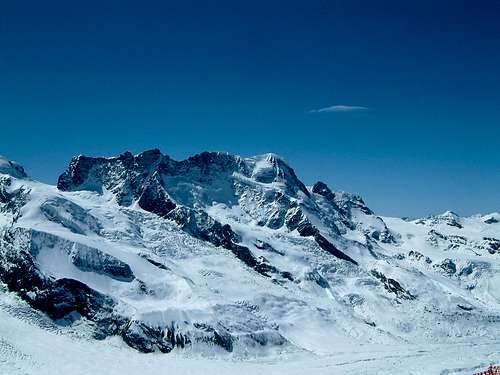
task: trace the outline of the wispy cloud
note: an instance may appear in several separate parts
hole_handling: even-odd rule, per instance
[[[318,109],[314,109],[309,111],[311,113],[322,113],[341,112],[357,112],[366,111],[370,109],[367,107],[362,106],[342,105],[334,105],[327,107]]]

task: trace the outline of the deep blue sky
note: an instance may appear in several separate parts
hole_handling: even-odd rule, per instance
[[[246,156],[272,151],[286,158],[304,182],[310,185],[320,178],[335,188],[362,194],[369,206],[381,214],[419,216],[451,209],[461,214],[500,211],[500,1],[434,1],[430,2],[310,1],[264,1],[192,2],[104,1],[100,2],[4,1],[0,7],[0,153],[23,164],[33,177],[53,184],[74,154],[107,155],[156,147],[178,159],[205,150],[228,151]],[[343,112],[309,112],[334,105],[361,106],[369,109]]]

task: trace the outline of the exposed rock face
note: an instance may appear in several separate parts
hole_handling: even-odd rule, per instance
[[[53,319],[63,319],[69,316],[69,319],[74,319],[72,314],[85,317],[97,323],[100,331],[99,334],[106,336],[113,334],[117,331],[120,320],[117,316],[113,316],[113,311],[114,301],[110,298],[90,288],[82,282],[76,280],[62,278],[49,283],[43,289],[26,294],[26,300],[34,307],[43,311]]]
[[[266,155],[252,159],[243,159],[239,157],[223,153],[205,152],[182,161],[176,161],[163,154],[158,150],[150,150],[135,156],[127,152],[115,158],[92,158],[81,156],[73,158],[67,171],[60,176],[58,183],[58,188],[63,191],[84,190],[101,191],[103,187],[115,193],[119,204],[128,206],[133,200],[137,200],[146,191],[147,195],[154,197],[159,195],[161,199],[165,198],[164,194],[171,189],[178,202],[184,204],[200,203],[197,199],[193,199],[193,191],[184,191],[186,197],[182,198],[178,191],[178,184],[184,182],[187,177],[192,184],[197,180],[200,185],[207,187],[213,182],[213,178],[221,175],[230,177],[234,172],[263,183],[284,183],[288,192],[296,193],[300,191],[306,195],[310,195],[304,185],[300,182],[291,168],[279,158],[273,155]],[[206,193],[210,194],[209,188]]]
[[[448,275],[450,276],[455,274],[457,270],[456,264],[451,259],[447,258],[446,258],[439,264],[438,264],[434,266],[440,269]]]
[[[191,235],[230,250],[242,261],[262,274],[279,273],[275,268],[258,261],[248,248],[237,244],[240,240],[229,225],[220,223],[196,207],[201,207],[220,195],[220,190],[225,191],[225,203],[235,203],[237,199],[243,207],[247,207],[250,199],[256,199],[258,207],[266,209],[266,221],[262,223],[273,229],[279,229],[285,224],[289,230],[297,229],[302,236],[313,236],[320,247],[339,258],[357,264],[354,260],[335,247],[311,224],[296,201],[297,193],[309,200],[310,194],[306,187],[299,181],[294,172],[281,158],[271,154],[251,159],[244,159],[227,154],[217,153],[203,153],[179,162],[175,161],[155,150],[150,150],[136,156],[126,153],[116,158],[89,158],[82,156],[73,159],[68,170],[59,178],[58,189],[65,190],[87,189],[101,191],[103,187],[115,193],[119,204],[128,205],[136,199],[140,207],[148,211],[177,222],[181,228]],[[284,185],[284,190],[270,193],[250,184],[243,184],[241,179],[234,179],[235,174],[262,184],[271,184],[278,183]],[[344,195],[340,198],[346,211],[359,206],[365,212],[371,212],[360,198]],[[335,198],[326,185],[317,185],[312,191],[319,191],[333,199],[332,204],[338,209]],[[205,196],[200,197],[193,195],[199,188],[203,188]],[[256,208],[249,208],[248,213],[258,219]],[[330,223],[334,233],[339,233],[334,223]]]
[[[500,221],[496,218],[492,216],[487,218],[483,221],[487,224],[494,224],[499,222]]]
[[[39,269],[37,263],[30,250],[31,234],[27,231],[18,229],[6,233],[0,241],[0,280],[8,285],[10,290],[18,292],[21,297],[33,307],[44,312],[51,318],[55,320],[65,320],[72,321],[81,317],[85,317],[96,323],[94,334],[96,338],[102,338],[116,333],[123,322],[123,318],[114,314],[113,309],[115,304],[112,298],[95,291],[80,281],[65,278],[54,280],[45,276]]]
[[[184,207],[178,207],[169,213],[166,217],[178,223],[181,228],[194,237],[207,241],[217,246],[221,246],[232,251],[234,255],[249,267],[255,270],[265,276],[270,276],[270,274],[279,274],[285,278],[290,279],[289,274],[285,272],[280,272],[274,267],[269,265],[264,261],[257,259],[248,248],[237,244],[240,239],[238,235],[232,231],[231,227],[227,224],[223,225],[209,216],[205,212]]]
[[[165,190],[161,185],[158,180],[158,175],[155,175],[154,179],[148,183],[142,192],[138,201],[139,206],[145,210],[156,214],[160,216],[166,217],[172,210],[176,208],[176,204],[172,201],[168,195]]]
[[[222,326],[213,327],[203,323],[196,323],[181,330],[173,324],[167,327],[151,326],[140,321],[130,321],[125,327],[122,332],[122,337],[128,345],[144,353],[158,352],[168,353],[176,347],[183,348],[190,345],[194,342],[201,342],[219,347],[228,352],[233,351],[233,344],[234,338]],[[258,342],[256,337],[253,341]]]
[[[425,256],[421,253],[417,251],[412,250],[408,253],[408,257],[419,261],[423,261],[428,264],[431,264],[432,262],[431,258],[427,256]]]
[[[7,230],[0,239],[0,276],[2,281],[8,286],[9,290],[20,292],[23,297],[27,291],[37,288],[42,289],[46,284],[46,277],[39,271],[38,266],[31,254],[29,243],[30,239],[29,232],[22,230]]]
[[[161,192],[160,186],[155,186],[158,182],[156,175],[159,170],[170,170],[170,159],[166,156],[162,155],[158,150],[151,150],[134,157],[131,153],[127,152],[115,158],[96,158],[86,157],[81,155],[72,159],[68,168],[59,178],[57,186],[61,190],[67,191],[82,190],[88,190],[100,192],[105,188],[116,194],[117,202],[121,205],[129,205],[135,200],[139,199],[144,190],[150,189],[150,193],[156,189]]]
[[[367,207],[361,197],[343,192],[333,192],[324,182],[318,182],[312,187],[312,192],[324,198],[325,201],[328,202],[327,212],[334,223],[329,225],[334,227],[334,231],[338,234],[344,233],[346,229],[352,230],[359,228],[368,236],[374,240],[386,243],[394,243],[395,239],[384,222],[380,217],[375,216],[373,212]],[[371,216],[370,222],[366,223],[359,220],[359,213],[365,216]]]
[[[11,188],[12,183],[12,179],[7,176],[0,176],[0,213],[2,213],[6,216],[9,216],[13,222],[19,217],[21,208],[25,205],[29,198],[29,189],[23,187],[15,189]]]
[[[324,237],[321,234],[317,233],[314,237],[319,246],[324,250],[328,252],[338,258],[344,260],[348,261],[356,265],[358,264],[356,261],[338,249],[332,244]]]
[[[481,247],[485,249],[491,254],[496,254],[500,253],[500,240],[490,237],[483,237],[483,241],[482,242]]]
[[[159,327],[151,327],[142,322],[132,321],[123,329],[122,337],[127,344],[133,348],[145,353],[149,353],[159,351],[165,353],[170,352],[174,347],[170,340],[167,339],[165,331]]]
[[[234,339],[226,329],[220,325],[214,328],[208,325],[201,323],[195,323],[193,327],[197,328],[199,331],[207,333],[200,336],[199,340],[211,343],[220,347],[229,352],[233,352],[233,347]]]
[[[427,239],[433,246],[437,247],[441,243],[448,240],[448,237],[440,233],[433,229],[428,233],[428,239]]]
[[[469,261],[466,265],[462,267],[458,273],[458,277],[470,277],[476,280],[480,278],[483,273],[487,273],[491,270],[491,266],[488,262],[474,261]]]
[[[367,207],[363,199],[359,196],[344,192],[340,192],[335,195],[335,201],[340,209],[347,214],[351,213],[353,208],[357,208],[362,212],[368,215],[372,215],[373,211]]]
[[[285,254],[285,253],[274,248],[273,246],[266,242],[259,240],[257,240],[253,245],[259,249],[268,251],[272,253],[278,254],[282,256],[286,255]]]
[[[229,245],[234,242],[238,242],[239,238],[231,229],[229,225],[223,225],[211,217],[203,211],[191,209],[187,207],[177,207],[176,209],[171,211],[166,217],[178,223],[181,228],[194,237],[210,242],[217,246]]]
[[[401,286],[399,282],[391,278],[386,277],[384,274],[376,270],[372,270],[371,273],[374,277],[381,281],[385,289],[392,293],[393,293],[402,299],[412,300],[417,298],[407,290]]]
[[[312,192],[323,196],[328,200],[333,202],[335,201],[335,197],[333,193],[329,187],[324,183],[320,181],[319,181],[312,187]]]
[[[267,155],[246,159],[223,153],[201,153],[183,161],[176,161],[154,149],[135,156],[125,153],[115,158],[91,158],[80,156],[72,160],[67,171],[59,177],[58,188],[63,191],[84,190],[102,191],[103,187],[115,194],[120,205],[127,206],[136,200],[142,209],[164,216],[178,205],[196,208],[216,202],[235,204],[239,202],[253,215],[257,215],[259,211],[253,211],[249,204],[256,199],[260,205],[276,205],[268,211],[269,226],[276,228],[284,224],[278,212],[285,205],[291,205],[290,197],[294,196],[299,192],[308,197],[309,192],[296,176],[293,170],[275,155]],[[246,182],[252,180],[264,184],[279,184],[285,188],[272,194]]]
[[[338,249],[323,236],[319,231],[309,220],[299,208],[296,208],[289,211],[286,218],[286,226],[290,231],[297,230],[300,235],[304,237],[313,237],[317,244],[324,250],[340,259],[345,260],[357,265],[357,262]]]

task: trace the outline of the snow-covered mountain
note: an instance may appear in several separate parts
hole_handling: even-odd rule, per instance
[[[6,289],[49,318],[57,327],[72,327],[100,339],[119,337],[128,345],[142,352],[182,350],[191,352],[242,357],[278,352],[305,351],[321,354],[339,352],[339,347],[369,343],[385,345],[396,344],[449,343],[481,337],[497,339],[500,329],[500,213],[461,217],[451,212],[416,220],[378,217],[359,196],[335,191],[320,181],[307,188],[282,158],[273,154],[244,158],[224,153],[203,153],[179,162],[154,149],[134,156],[129,152],[113,158],[74,157],[55,187],[32,180],[20,165],[0,158],[0,278]]]

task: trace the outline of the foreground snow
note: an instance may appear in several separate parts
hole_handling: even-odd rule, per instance
[[[49,375],[57,374],[90,375],[102,374],[113,375],[160,374],[169,373],[178,375],[202,373],[206,375],[286,374],[290,375],[321,374],[471,374],[497,362],[500,357],[500,341],[466,340],[454,344],[404,345],[384,345],[362,344],[358,346],[339,346],[333,354],[321,356],[306,352],[293,352],[261,358],[238,360],[230,356],[206,358],[175,351],[167,355],[158,353],[142,354],[126,346],[117,338],[98,341],[82,337],[78,330],[55,328],[41,316],[35,317],[27,311],[28,307],[11,294],[4,291],[0,293],[0,373],[6,375],[26,374]]]

